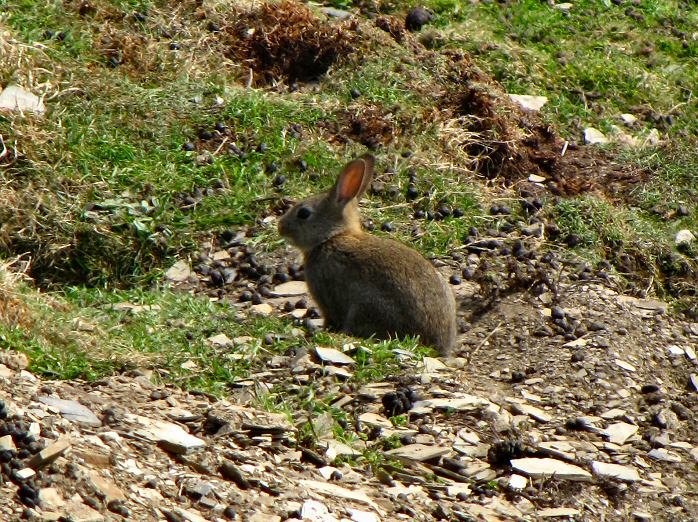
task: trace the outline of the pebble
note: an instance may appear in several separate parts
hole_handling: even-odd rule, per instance
[[[45,106],[42,99],[30,92],[17,85],[9,85],[0,91],[0,111],[8,111],[27,112],[39,114],[43,114],[46,110]]]

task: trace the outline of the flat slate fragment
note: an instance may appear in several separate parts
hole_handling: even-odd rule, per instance
[[[57,409],[63,417],[75,422],[92,426],[98,427],[103,424],[100,420],[90,409],[76,401],[60,399],[59,398],[43,396],[38,398],[40,402],[46,405]]]
[[[611,478],[626,482],[636,482],[641,480],[641,477],[635,468],[631,466],[625,466],[617,464],[594,461],[592,465],[593,474],[608,478]]]
[[[396,458],[402,458],[419,462],[431,460],[447,454],[451,451],[449,448],[437,446],[429,446],[422,444],[412,444],[387,451],[385,454]]]
[[[340,351],[332,348],[315,347],[315,352],[318,358],[324,363],[339,364],[353,365],[355,363],[354,359]]]
[[[65,452],[71,445],[69,438],[60,438],[55,442],[48,446],[35,455],[29,460],[28,464],[31,468],[36,469],[53,461],[65,453]]]
[[[520,459],[512,459],[511,464],[513,468],[524,473],[533,478],[554,478],[572,481],[581,481],[585,482],[590,481],[592,477],[590,473],[578,466],[570,464],[550,458],[524,458]]]

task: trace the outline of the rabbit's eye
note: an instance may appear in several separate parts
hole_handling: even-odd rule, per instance
[[[312,211],[307,207],[301,207],[297,212],[297,214],[298,218],[304,220],[308,218],[309,218],[312,213]]]

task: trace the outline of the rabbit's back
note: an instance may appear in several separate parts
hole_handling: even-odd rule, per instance
[[[445,355],[452,349],[456,337],[455,302],[451,290],[429,262],[416,251],[398,242],[366,234],[347,233],[338,235],[316,247],[305,256],[305,272],[308,285],[324,316],[328,328],[363,337],[374,335],[378,338],[413,336],[419,335],[422,341],[436,347]]]

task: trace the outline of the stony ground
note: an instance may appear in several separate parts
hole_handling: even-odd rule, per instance
[[[324,347],[271,356],[224,399],[155,385],[148,370],[107,378],[92,383],[42,381],[27,371],[25,356],[5,354],[0,371],[1,400],[2,520],[165,520],[169,521],[372,520],[695,520],[698,515],[698,374],[698,325],[675,318],[663,302],[621,295],[605,271],[550,255],[537,257],[529,241],[504,257],[476,249],[435,261],[457,292],[463,333],[461,347],[452,359],[416,358],[409,352],[402,353],[402,372],[385,381],[359,387],[351,383],[354,361],[371,343],[347,343],[345,353]],[[215,295],[237,302],[241,314],[279,314],[306,323],[293,334],[305,336],[318,325],[299,270],[291,264],[292,277],[276,257],[262,257],[253,261],[284,281],[262,295],[256,291],[264,274],[216,284]],[[207,242],[190,270],[185,260],[168,274],[182,291],[207,292],[230,264],[243,272],[251,254],[242,233],[223,246]],[[334,406],[349,413],[343,436],[334,438],[332,416],[296,411],[290,417],[249,407],[257,394],[281,384],[289,395],[303,392],[311,381],[317,393],[334,398]],[[244,354],[247,340],[217,336],[209,340]],[[298,429],[310,419],[313,425],[313,445]],[[404,421],[391,422],[388,417],[405,413]]]
[[[659,169],[678,138],[690,152],[696,132],[690,85],[696,38],[691,7],[658,9],[639,1],[608,3],[611,27],[598,29],[597,17],[567,3],[530,6],[531,19],[519,3],[483,4],[479,20],[459,16],[460,3],[432,14],[419,9],[404,13],[388,2],[364,2],[351,13],[293,2],[166,2],[136,11],[134,2],[91,1],[58,4],[35,15],[31,2],[11,2],[0,28],[0,60],[4,95],[1,139],[3,256],[19,256],[12,268],[34,279],[31,295],[49,302],[55,319],[66,301],[44,289],[62,289],[89,312],[33,339],[41,319],[10,283],[0,288],[0,412],[0,521],[330,521],[457,520],[698,521],[698,324],[676,313],[696,308],[695,195],[692,162]],[[457,294],[462,337],[452,358],[421,357],[407,341],[393,349],[395,372],[378,369],[385,345],[323,333],[321,317],[308,296],[297,252],[280,245],[274,225],[293,197],[327,186],[338,158],[363,151],[373,149],[382,165],[369,192],[366,226],[438,254],[432,260]],[[133,338],[97,334],[143,323],[147,338],[160,339],[143,318],[159,301],[138,296],[121,303],[94,294],[133,282],[135,272],[143,294],[166,287],[220,306],[220,319],[187,331],[187,320],[159,322],[188,339],[186,363],[162,345],[162,366]],[[80,369],[64,356],[101,343],[135,352],[128,364],[96,357]],[[255,338],[208,331],[220,322],[252,324],[252,316],[269,317],[269,333]],[[194,376],[206,365],[224,367],[215,395],[195,390]],[[88,375],[99,362],[98,379],[48,381],[27,369],[51,375]],[[84,343],[56,342],[78,330],[97,333]],[[113,326],[90,306],[124,313]],[[603,32],[635,39],[633,48],[620,47]],[[113,128],[143,139],[131,150]],[[594,82],[572,73],[570,64],[582,63]],[[627,161],[619,152],[647,155],[647,162]],[[40,353],[42,348],[77,347],[81,350]],[[583,52],[590,42],[613,53]],[[568,250],[586,246],[586,263]],[[123,121],[123,107],[134,105],[133,120]],[[204,340],[216,357],[195,352]],[[513,95],[510,91],[548,94],[545,98]],[[152,271],[173,264],[162,281]],[[546,101],[554,108],[542,113],[533,105]],[[672,305],[650,297],[665,291]],[[442,17],[462,21],[451,31]],[[636,77],[653,78],[637,90]]]

